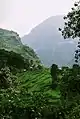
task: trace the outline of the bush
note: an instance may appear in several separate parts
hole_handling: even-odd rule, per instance
[[[79,119],[80,117],[79,110],[80,112],[80,100],[79,102],[80,98],[80,71],[79,73],[80,67],[76,65],[73,65],[73,67],[71,69],[67,70],[65,74],[63,76],[61,80],[62,80],[60,84],[61,99],[61,102],[63,106],[66,113],[65,114],[65,119]]]
[[[0,72],[0,88],[9,88],[12,84],[11,76],[10,69],[7,67],[3,68],[2,68]]]
[[[51,72],[52,80],[52,87],[54,90],[57,86],[57,82],[58,76],[57,78],[58,72],[58,66],[56,64],[52,64],[50,74]]]

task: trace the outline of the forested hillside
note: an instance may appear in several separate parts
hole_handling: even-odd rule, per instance
[[[32,49],[27,46],[24,46],[21,42],[21,41],[19,37],[15,32],[2,29],[0,29],[0,119],[80,119],[80,64],[79,66],[80,58],[80,40],[78,41],[77,48],[74,53],[74,59],[75,63],[71,67],[63,66],[60,69],[57,64],[53,64],[48,68],[43,66],[40,62],[40,61],[38,57]],[[69,38],[73,38],[71,39],[78,38],[79,40],[80,36],[80,2],[76,2],[71,10],[67,15],[68,16],[64,16],[64,28],[58,28],[61,33],[64,39]]]
[[[23,69],[27,69],[31,66],[29,65],[33,65],[34,63],[34,65],[38,64],[36,65],[40,64],[40,61],[37,55],[34,51],[34,50],[27,46],[23,45],[20,38],[18,34],[12,31],[7,30],[3,29],[0,29],[0,63],[1,61],[0,66],[1,66],[0,69],[3,65],[7,65],[11,67],[11,66],[20,69],[18,68]]]

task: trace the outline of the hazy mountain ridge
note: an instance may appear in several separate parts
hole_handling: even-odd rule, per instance
[[[63,16],[54,16],[52,17],[51,17],[46,20],[31,30],[31,32],[27,35],[26,35],[22,38],[22,42],[25,44],[27,44],[31,47],[36,51],[40,58],[43,63],[44,64],[48,66],[49,66],[53,63],[57,63],[59,66],[66,65],[74,58],[74,52],[76,48],[76,43],[75,41],[71,41],[72,43],[71,42],[70,44],[70,40],[64,40],[62,36],[61,37],[61,33],[58,30],[59,27],[63,28],[64,24]],[[65,48],[67,49],[65,51],[64,47]],[[64,57],[66,56],[69,58]],[[63,43],[65,43],[65,47],[64,44]],[[70,46],[70,47],[67,46],[71,45]],[[57,56],[56,54],[57,52]]]

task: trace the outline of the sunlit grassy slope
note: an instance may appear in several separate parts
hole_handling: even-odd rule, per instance
[[[47,94],[48,98],[50,98],[51,101],[53,98],[57,98],[58,100],[59,96],[60,98],[59,91],[58,89],[54,90],[52,90],[51,85],[51,81],[52,79],[51,78],[49,69],[42,69],[44,70],[34,71],[29,71],[22,73],[18,74],[18,78],[19,76],[18,80],[22,83],[20,83],[19,88],[21,88],[25,89],[30,92],[35,91],[42,92],[46,94]]]

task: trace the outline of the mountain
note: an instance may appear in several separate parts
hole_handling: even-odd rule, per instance
[[[63,37],[62,37],[60,32],[58,31],[59,27],[62,28],[63,28],[64,25],[63,16],[53,16],[44,21],[34,28],[33,28],[29,34],[24,36],[23,38],[22,36],[22,40],[23,44],[27,44],[34,49],[39,56],[41,61],[43,61],[41,62],[47,66],[49,66],[53,63],[57,63],[59,66],[66,65],[70,62],[71,62],[74,57],[74,52],[76,48],[76,43],[77,42],[73,41],[71,39],[69,40],[64,40]],[[71,40],[71,41],[70,43],[70,40]]]
[[[23,68],[28,68],[31,62],[34,62],[32,63],[36,64],[40,63],[40,61],[33,49],[27,46],[22,44],[21,39],[17,33],[15,32],[3,29],[0,29],[0,69],[3,65],[7,64],[6,65],[15,67],[16,68],[20,68],[18,69]]]
[[[68,40],[67,41],[58,43],[58,44],[53,55],[54,59],[53,58],[54,63],[58,64],[60,67],[63,66],[67,65],[65,66],[71,66],[74,62],[75,64],[74,59],[75,61],[74,57],[74,53],[76,48],[76,43],[72,41]]]

